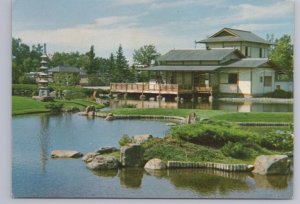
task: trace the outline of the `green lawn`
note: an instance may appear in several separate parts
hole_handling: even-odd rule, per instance
[[[244,113],[240,113],[236,112],[238,113],[230,113],[219,115],[212,117],[212,119],[222,120],[234,122],[283,122],[292,123],[293,121],[293,113],[289,113],[271,112],[256,112]]]
[[[44,107],[48,102],[43,102],[34,100],[30,97],[12,96],[12,115],[29,114],[34,113],[38,113],[49,112],[49,110]],[[64,109],[67,109],[73,106],[73,107],[77,107],[83,110],[86,106],[90,105],[94,105],[98,108],[104,107],[102,105],[90,100],[82,99],[75,99],[73,100],[66,101],[62,100],[56,100],[55,102],[63,103],[64,105]]]
[[[15,115],[23,114],[36,113],[49,112],[49,110],[48,110],[43,106],[47,103],[34,100],[29,97],[13,96],[12,97],[12,114]]]
[[[118,108],[120,109],[115,109],[108,111],[118,115],[157,115],[172,116],[176,116],[185,117],[191,113],[195,112],[200,118],[208,118],[219,115],[225,114],[227,113],[226,111],[218,110],[207,110],[187,109],[167,109],[151,108],[147,109],[127,108]]]
[[[209,118],[219,120],[223,120],[231,122],[284,122],[293,123],[293,113],[282,113],[260,112],[256,113],[256,112],[245,113],[233,112],[229,112],[221,110],[206,110],[184,109],[164,109],[152,108],[148,109],[126,108],[120,108],[118,109],[110,110],[110,112],[119,115],[158,115],[173,116],[177,116],[186,117],[190,113],[195,112],[200,119]]]

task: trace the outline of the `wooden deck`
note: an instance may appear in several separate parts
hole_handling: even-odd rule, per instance
[[[167,94],[174,95],[183,94],[204,93],[212,94],[212,87],[198,87],[200,86],[193,87],[188,85],[168,84],[159,84],[139,83],[111,83],[110,85],[110,89],[112,93],[126,93],[155,94]]]

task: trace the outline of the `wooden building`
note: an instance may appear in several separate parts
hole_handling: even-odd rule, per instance
[[[158,58],[159,65],[138,69],[151,72],[155,77],[155,83],[145,83],[125,84],[115,83],[111,84],[111,92],[116,93],[136,93],[145,94],[170,95],[195,97],[202,96],[223,96],[234,97],[257,96],[274,91],[277,87],[275,87],[275,65],[271,63],[267,57],[271,44],[258,36],[248,31],[244,31],[225,28],[208,38],[197,42],[198,43],[205,43],[207,49],[197,49],[171,50]]]

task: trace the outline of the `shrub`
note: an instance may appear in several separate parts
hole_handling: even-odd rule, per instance
[[[262,136],[260,139],[260,144],[261,146],[271,150],[284,150],[289,151],[293,150],[293,139],[290,133],[286,132],[279,133],[273,132],[272,132]]]
[[[279,89],[277,89],[273,92],[271,92],[264,95],[264,96],[268,97],[277,98],[291,98],[293,97],[293,93],[291,92],[287,92],[283,90]]]
[[[119,143],[120,146],[124,146],[132,142],[132,138],[131,138],[126,134],[125,134],[120,138]]]
[[[237,143],[228,142],[223,146],[221,150],[222,152],[225,156],[229,156],[235,158],[248,158],[250,156],[250,152],[246,151],[248,150],[242,143],[236,142]]]
[[[38,86],[35,84],[13,84],[12,87],[12,95],[28,96],[32,96],[34,92],[35,93],[38,93]]]
[[[258,136],[254,133],[250,132],[237,128],[234,126],[227,126],[212,124],[203,124],[191,124],[180,126],[174,127],[171,131],[171,135],[176,138],[179,139],[198,144],[205,145],[213,147],[221,147],[228,142],[233,142],[252,143]]]
[[[51,112],[61,112],[64,105],[63,103],[55,103],[51,102],[51,103],[45,105],[46,110],[47,109],[50,109]]]

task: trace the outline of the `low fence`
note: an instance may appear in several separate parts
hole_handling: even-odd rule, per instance
[[[252,165],[242,164],[225,164],[221,163],[203,162],[191,162],[173,161],[168,161],[167,163],[167,167],[170,168],[204,168],[220,170],[224,171],[237,172],[247,172],[253,170],[253,166]]]

